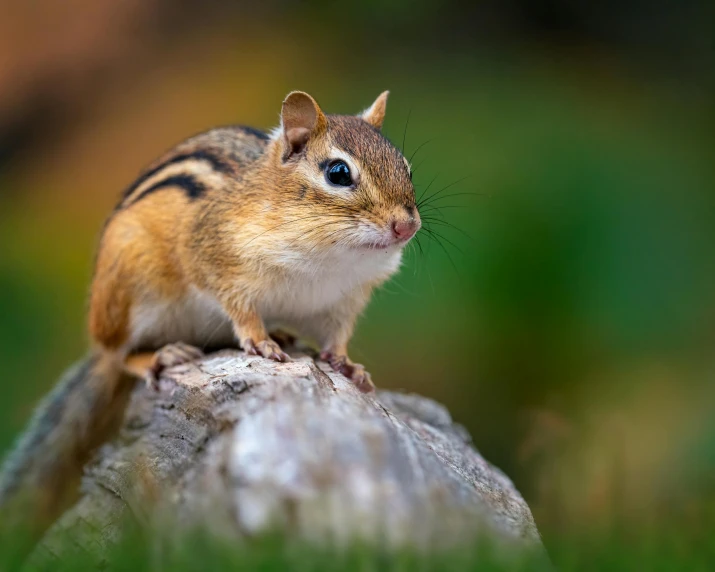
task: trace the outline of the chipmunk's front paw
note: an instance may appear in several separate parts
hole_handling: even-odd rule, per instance
[[[346,355],[336,355],[330,352],[321,352],[320,358],[329,363],[333,370],[343,375],[352,381],[361,392],[366,393],[374,392],[375,388],[370,375],[365,369],[363,365],[352,362]]]
[[[182,342],[166,345],[155,353],[148,371],[147,378],[148,386],[158,389],[158,380],[162,370],[175,366],[191,362],[202,358],[204,354],[202,350],[198,348]]]
[[[290,357],[286,353],[282,351],[280,345],[272,339],[263,340],[255,343],[249,338],[242,343],[245,352],[252,355],[259,355],[265,358],[280,362],[285,362],[290,361]]]

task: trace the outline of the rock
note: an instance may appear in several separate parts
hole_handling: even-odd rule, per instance
[[[181,530],[201,526],[223,537],[240,538],[275,530],[309,541],[345,545],[357,540],[390,548],[413,546],[428,550],[468,543],[486,535],[511,547],[542,550],[540,538],[528,506],[508,478],[478,453],[465,429],[454,423],[444,406],[421,396],[383,391],[368,395],[361,393],[347,379],[306,355],[296,353],[290,363],[277,363],[231,350],[209,355],[204,360],[164,371],[157,390],[141,385],[132,396],[119,438],[103,447],[85,473],[80,500],[49,530],[34,557],[61,557],[69,548],[64,539],[71,535],[74,547],[102,552],[120,539],[128,517],[144,525]]]

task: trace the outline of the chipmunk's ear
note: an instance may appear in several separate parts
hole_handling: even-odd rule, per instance
[[[293,91],[287,95],[282,106],[281,118],[283,137],[287,146],[285,158],[300,154],[304,151],[310,137],[325,129],[327,125],[327,119],[315,100],[305,92]]]
[[[371,106],[360,114],[361,118],[380,131],[384,120],[387,100],[390,91],[383,91]]]

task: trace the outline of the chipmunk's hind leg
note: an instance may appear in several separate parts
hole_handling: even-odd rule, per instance
[[[177,342],[165,346],[155,352],[143,352],[129,355],[125,362],[125,369],[136,376],[145,379],[151,387],[157,388],[158,380],[163,370],[201,359],[205,355],[201,349],[182,342]]]

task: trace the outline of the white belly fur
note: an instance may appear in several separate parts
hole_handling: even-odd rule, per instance
[[[167,344],[181,341],[198,347],[221,346],[229,346],[236,343],[231,322],[221,306],[213,297],[196,289],[192,289],[191,292],[178,301],[164,302],[146,302],[136,307],[132,313],[132,348],[140,348],[157,349]]]
[[[356,288],[381,276],[392,274],[399,267],[401,252],[361,252],[354,256],[333,259],[317,267],[306,266],[292,273],[291,279],[272,283],[258,303],[258,309],[268,328],[282,325],[298,328],[311,317],[336,305]],[[188,294],[178,301],[164,302],[160,301],[144,302],[132,311],[131,328],[132,333],[131,347],[152,349],[180,341],[199,347],[219,347],[235,345],[235,337],[231,321],[218,301],[208,293],[192,288]]]
[[[320,265],[306,264],[294,269],[290,279],[283,282],[273,284],[259,303],[259,309],[263,318],[268,321],[280,321],[298,322],[331,308],[362,285],[373,281],[378,277],[391,275],[400,265],[401,251],[384,252],[360,251],[349,256],[342,253],[324,260]]]

